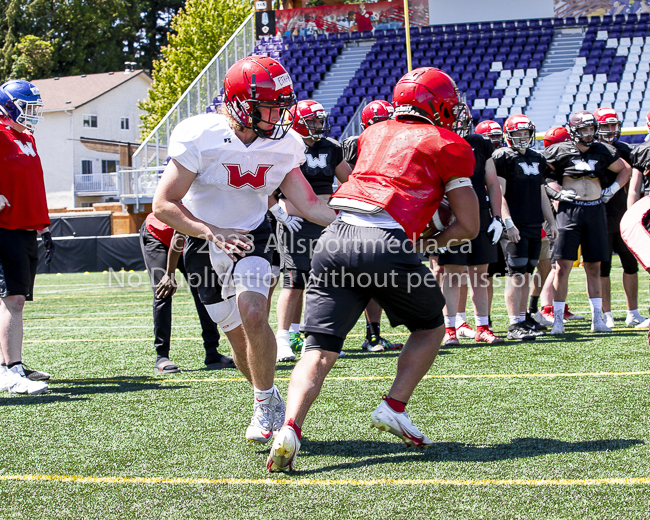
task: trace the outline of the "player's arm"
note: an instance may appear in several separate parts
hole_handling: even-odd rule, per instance
[[[472,186],[463,186],[446,191],[446,195],[450,208],[457,220],[432,239],[438,247],[448,247],[454,243],[463,240],[473,240],[478,234],[480,226],[479,213],[479,206],[476,194]],[[452,177],[447,181],[447,185],[459,177]]]
[[[501,214],[506,228],[506,232],[509,240],[516,243],[520,240],[520,234],[512,219],[508,204],[505,198],[507,184],[507,180],[502,177],[497,177],[500,184],[502,195]]]
[[[166,271],[156,287],[155,292],[156,298],[161,299],[171,296],[176,292],[177,286],[175,278],[175,272],[184,247],[185,236],[177,232],[174,232],[168,252],[167,259]]]
[[[234,260],[234,254],[241,254],[252,247],[252,241],[244,235],[248,230],[223,229],[209,224],[197,218],[186,208],[180,202],[187,193],[196,175],[176,161],[172,159],[166,167],[160,179],[154,195],[152,207],[154,216],[180,233],[196,237],[204,238],[214,243],[225,252]]]
[[[485,181],[493,217],[501,217],[502,208],[502,200],[503,198],[501,186],[496,172],[496,168],[493,159],[491,158],[486,161],[485,168]]]
[[[541,190],[541,196],[542,210],[545,221],[548,223],[550,232],[549,235],[549,240],[554,241],[558,238],[559,234],[555,219],[552,210],[550,201],[546,191],[546,185],[542,183]]]
[[[322,226],[327,226],[334,220],[336,216],[335,212],[328,207],[327,204],[316,196],[311,186],[302,173],[299,167],[296,167],[287,174],[280,185],[280,189],[285,196],[298,210],[306,218],[311,221]]]
[[[601,198],[606,204],[623,186],[629,182],[632,174],[632,170],[629,164],[620,157],[608,167],[608,169],[618,174],[615,181],[609,186],[601,190]]]
[[[11,205],[6,197],[2,195],[0,195],[0,211],[2,211],[6,206],[8,207],[12,206]]]
[[[641,171],[636,168],[633,168],[632,176],[630,182],[627,199],[627,205],[628,209],[641,198],[642,190],[643,179],[643,175]]]
[[[347,181],[349,177],[352,172],[352,168],[346,160],[342,160],[335,168],[335,175],[340,184],[341,184]]]

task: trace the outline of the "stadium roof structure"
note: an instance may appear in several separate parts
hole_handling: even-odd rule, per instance
[[[124,71],[51,78],[31,81],[39,90],[44,103],[44,112],[51,112],[77,109],[138,76],[144,75],[149,80],[149,75],[143,70],[135,70],[133,71]]]

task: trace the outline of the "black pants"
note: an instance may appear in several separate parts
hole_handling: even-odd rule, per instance
[[[140,233],[140,242],[145,262],[154,290],[166,272],[167,258],[169,248],[163,243],[152,235],[143,224]],[[172,328],[172,295],[162,299],[156,298],[154,292],[153,309],[154,331],[154,344],[157,354],[164,357],[169,357],[171,332]],[[217,354],[220,337],[217,324],[213,322],[203,304],[199,301],[198,289],[190,284],[190,288],[200,320],[202,331],[202,337],[206,353],[206,358]],[[178,263],[178,268],[187,280],[183,259],[181,256]]]

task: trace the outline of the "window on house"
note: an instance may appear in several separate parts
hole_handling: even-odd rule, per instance
[[[97,116],[95,115],[84,115],[83,118],[83,125],[84,127],[97,128]]]
[[[129,130],[129,118],[121,118],[121,129],[124,130]]]
[[[113,173],[117,171],[117,166],[119,165],[119,161],[113,160],[102,160],[102,173]]]
[[[82,174],[92,174],[92,160],[82,160],[81,162],[82,170]]]

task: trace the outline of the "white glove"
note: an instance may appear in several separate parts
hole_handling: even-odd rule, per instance
[[[492,239],[492,243],[493,245],[499,242],[501,236],[503,232],[503,225],[501,221],[498,217],[494,217],[492,222],[487,230],[488,234],[494,232]]]
[[[602,190],[601,195],[601,197],[604,203],[607,203],[615,194],[620,188],[620,185],[616,182],[615,181],[612,185]]]
[[[2,195],[0,195],[0,211],[2,211],[5,207],[6,206],[11,206],[6,198]]]
[[[303,219],[299,217],[295,216],[291,216],[277,203],[269,209],[276,219],[284,225],[291,233],[296,232],[301,229],[302,226],[301,223]]]
[[[575,190],[571,189],[567,190],[561,190],[559,193],[559,200],[562,201],[567,202],[571,202],[576,199],[577,193]]]

